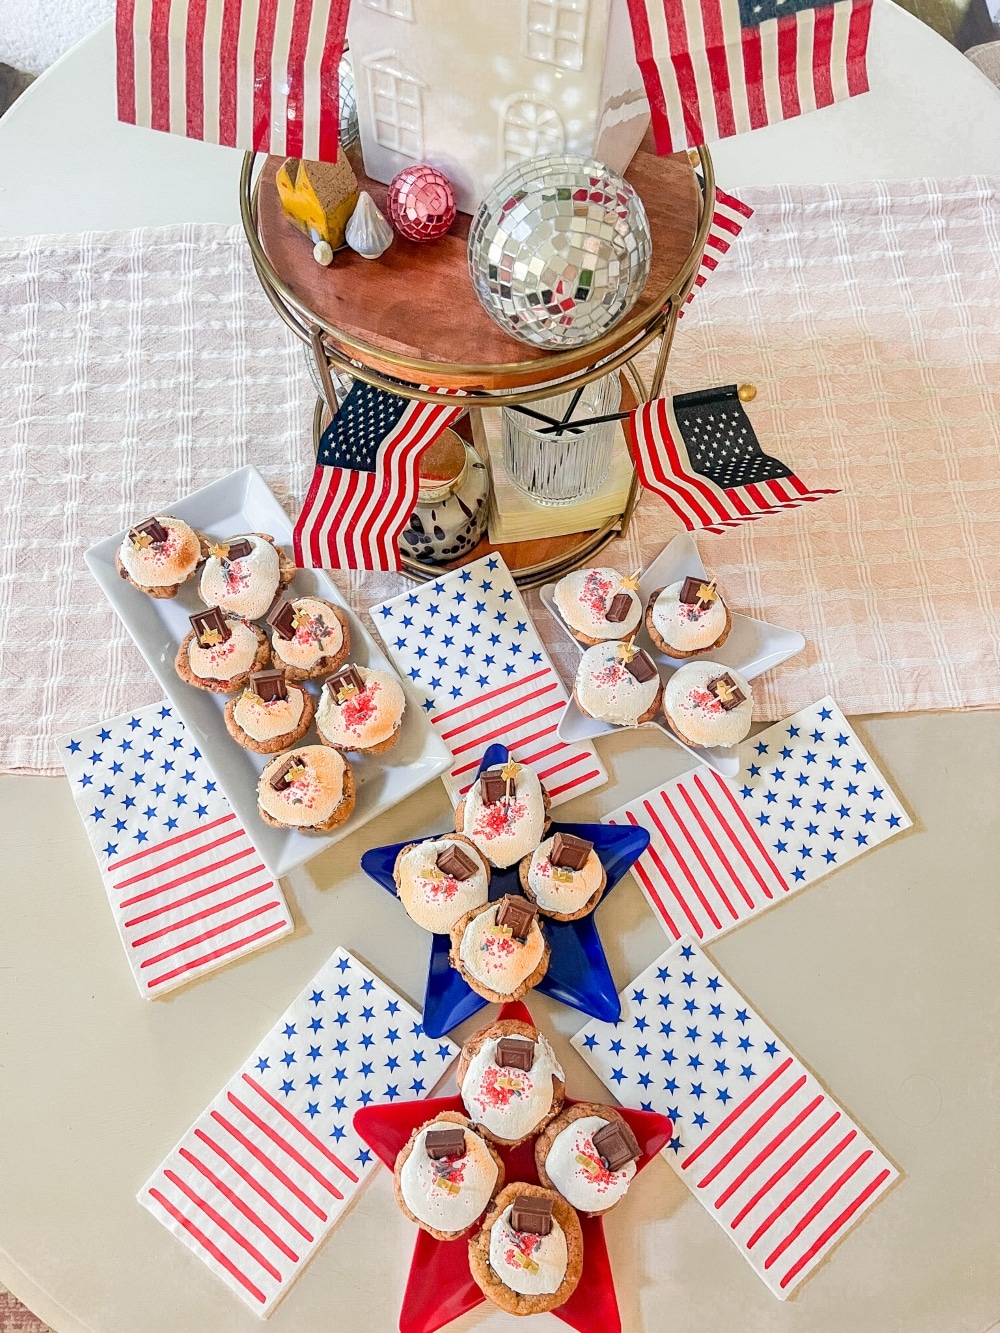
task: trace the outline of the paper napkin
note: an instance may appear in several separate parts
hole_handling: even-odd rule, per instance
[[[430,1040],[423,1033],[419,1013],[345,949],[338,949],[141,1189],[137,1199],[260,1316],[268,1315],[375,1169],[378,1161],[353,1129],[353,1114],[359,1107],[427,1096],[459,1053],[448,1039]]]
[[[502,558],[493,554],[371,608],[371,618],[391,658],[419,696],[440,738],[450,747],[455,763],[445,783],[455,804],[473,783],[483,751],[493,742],[504,743],[516,761],[532,766],[555,806],[607,782],[607,773],[590,743],[569,744],[559,739],[556,728],[569,697],[553,668],[512,577]]]
[[[574,1046],[623,1105],[659,1112],[672,1118],[674,1134],[663,1156],[776,1296],[785,1300],[851,1226],[893,1183],[900,1173],[693,942],[687,936],[671,947],[621,992],[622,1018],[615,1025],[592,1020],[571,1039]]]
[[[95,855],[130,966],[142,997],[153,998],[284,936],[294,925],[278,883],[218,787],[201,753],[171,706],[162,702],[76,732],[57,741],[71,787]]]
[[[651,844],[632,869],[656,916],[672,939],[689,932],[702,941],[709,941],[912,825],[907,813],[833,700],[828,697],[745,741],[740,747],[741,776],[727,780],[703,765],[607,815],[604,822],[637,824],[650,831]]]

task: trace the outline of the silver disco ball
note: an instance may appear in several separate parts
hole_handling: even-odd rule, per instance
[[[598,161],[577,155],[561,154],[527,160],[504,173],[483,200],[474,219],[468,240],[468,257],[473,286],[482,304],[500,326],[522,341],[544,348],[568,348],[586,345],[603,335],[632,308],[647,281],[652,249],[648,220],[641,199],[623,178]]]
[[[339,89],[339,141],[342,148],[348,149],[358,142],[360,137],[355,82],[352,61],[346,52],[341,58],[338,69]]]

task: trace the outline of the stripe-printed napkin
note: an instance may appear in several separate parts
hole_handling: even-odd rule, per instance
[[[159,703],[73,733],[57,741],[74,796],[95,855],[130,966],[142,997],[153,998],[288,934],[294,925],[278,884],[218,787],[203,757],[169,703]]]
[[[138,1200],[261,1317],[268,1315],[379,1164],[353,1127],[353,1114],[359,1107],[428,1096],[457,1056],[458,1048],[447,1039],[429,1040],[423,1033],[419,1013],[346,950],[339,947],[138,1193]]]
[[[591,744],[567,744],[557,736],[557,726],[569,698],[531,621],[520,593],[502,557],[493,554],[371,608],[370,616],[388,652],[420,697],[441,739],[451,748],[455,763],[445,783],[455,804],[472,785],[483,753],[494,741],[506,744],[514,760],[532,766],[555,806],[607,782],[607,773]]]
[[[775,1295],[784,1300],[899,1175],[898,1171],[694,943],[686,937],[671,947],[621,992],[622,1018],[616,1025],[592,1020],[571,1039],[574,1046],[623,1105],[658,1112],[672,1118],[674,1135],[662,1154]]]
[[[650,846],[631,868],[656,916],[672,939],[691,932],[702,942],[713,939],[912,825],[909,816],[833,700],[828,697],[745,741],[740,747],[741,775],[729,781],[703,765],[607,815],[604,822],[637,824],[651,832]]]

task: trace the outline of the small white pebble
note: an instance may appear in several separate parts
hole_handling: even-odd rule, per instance
[[[334,252],[330,244],[324,240],[320,240],[315,245],[313,251],[313,257],[316,262],[323,266],[327,266],[331,263],[334,256]]]

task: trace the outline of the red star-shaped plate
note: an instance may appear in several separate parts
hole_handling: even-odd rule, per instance
[[[469,1233],[454,1241],[440,1242],[420,1228],[417,1235],[399,1321],[400,1333],[432,1333],[486,1300],[470,1272],[468,1257]],[[602,1219],[580,1216],[584,1242],[583,1272],[577,1288],[565,1304],[552,1312],[579,1333],[620,1333],[621,1323]],[[354,1128],[390,1170],[414,1130],[443,1111],[465,1111],[460,1096],[366,1107],[354,1113]],[[667,1144],[672,1134],[671,1120],[659,1114],[615,1108],[630,1125],[643,1151],[636,1165],[637,1174]],[[497,1147],[506,1169],[506,1182],[538,1183],[532,1138],[514,1148]],[[498,1017],[534,1023],[529,1011],[520,1001],[504,1005]],[[573,1099],[566,1098],[565,1106],[574,1105]]]

